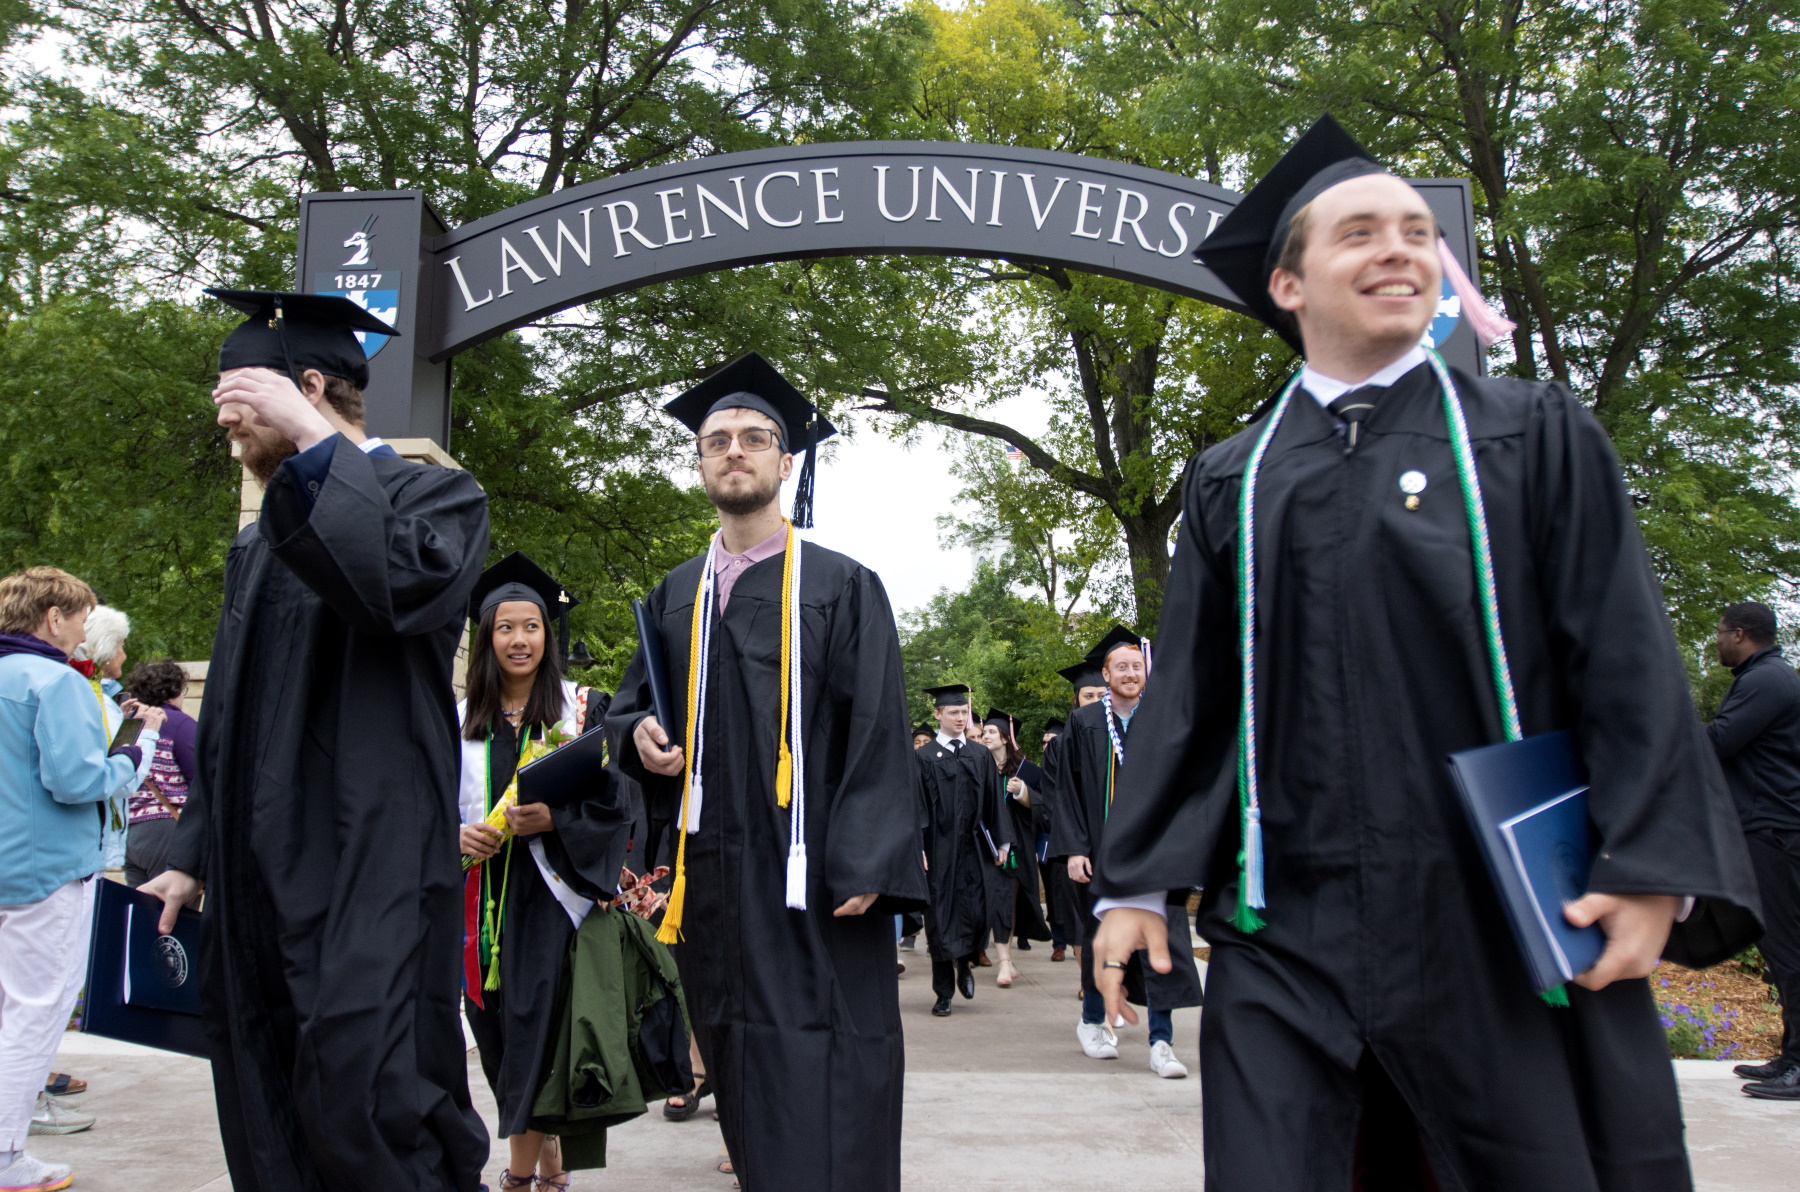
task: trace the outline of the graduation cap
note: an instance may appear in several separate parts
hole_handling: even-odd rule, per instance
[[[925,693],[933,697],[937,707],[966,705],[970,703],[971,688],[963,684],[951,684],[924,688]]]
[[[1392,174],[1328,113],[1322,115],[1198,246],[1195,257],[1215,273],[1247,307],[1251,315],[1276,330],[1292,348],[1305,352],[1295,319],[1275,305],[1267,285],[1286,244],[1294,215],[1320,195],[1340,183],[1371,174]],[[1513,330],[1513,323],[1493,311],[1439,234],[1436,250],[1445,278],[1461,302],[1462,313],[1484,347]]]
[[[354,332],[363,331],[398,337],[398,331],[346,297],[329,295],[209,288],[203,292],[243,312],[248,318],[226,336],[219,353],[219,370],[266,368],[286,373],[301,388],[300,376],[308,369],[347,380],[359,389],[367,388],[369,380],[368,359]]]
[[[1102,668],[1113,651],[1125,646],[1144,651],[1144,640],[1134,631],[1122,625],[1115,624],[1089,652],[1085,660],[1096,668]]]
[[[1082,688],[1106,686],[1099,664],[1084,658],[1081,662],[1061,669],[1057,672],[1068,681],[1078,693]]]
[[[984,719],[983,724],[994,724],[1007,730],[1009,734],[1015,731],[1018,725],[1022,723],[1018,717],[1004,711],[990,708]]]
[[[515,551],[484,571],[478,579],[470,598],[468,609],[469,618],[478,624],[491,609],[505,602],[524,601],[537,605],[547,617],[557,618],[559,644],[564,656],[568,655],[568,613],[581,602],[567,592],[559,580],[549,574],[523,553]],[[585,642],[581,654],[586,655]]]
[[[916,736],[921,734],[935,737],[938,730],[936,726],[926,723],[921,723],[913,728],[912,735]]]
[[[755,351],[746,352],[663,406],[663,410],[690,428],[697,436],[708,416],[722,409],[747,408],[766,415],[776,423],[785,452],[804,455],[797,481],[793,517],[794,526],[805,528],[812,526],[812,507],[817,445],[836,433],[836,429],[790,381]]]
[[[1046,721],[1044,729],[1044,733],[1060,733],[1066,726],[1065,720],[1059,718],[1053,717]]]

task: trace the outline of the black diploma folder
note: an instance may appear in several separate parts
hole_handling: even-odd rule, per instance
[[[162,901],[109,880],[94,878],[98,882],[88,964],[86,1001],[82,1024],[83,1032],[160,1049],[202,1057],[211,1055],[199,1006],[200,962],[205,942],[205,921],[199,913],[183,908],[172,935],[160,936],[156,927],[163,908]]]
[[[650,690],[653,714],[673,742],[677,724],[672,716],[671,695],[668,677],[666,649],[662,635],[642,601],[633,599],[631,606],[636,625],[645,679]]]
[[[1027,759],[1021,761],[1015,776],[1019,777],[1031,790],[1034,797],[1041,791],[1044,777],[1043,772],[1039,766]]]
[[[518,772],[518,803],[541,803],[553,808],[561,807],[592,794],[608,781],[606,770],[605,732],[596,730],[586,732],[520,768]]]
[[[1563,906],[1585,894],[1595,849],[1593,830],[1587,812],[1587,785],[1571,734],[1561,731],[1457,753],[1447,761],[1535,988],[1541,993],[1559,987],[1593,965],[1605,946],[1600,927],[1576,928],[1563,917]]]

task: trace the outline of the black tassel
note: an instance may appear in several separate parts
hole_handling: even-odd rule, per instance
[[[793,525],[797,528],[811,528],[813,524],[813,506],[816,454],[816,445],[807,447],[797,480],[792,517]]]

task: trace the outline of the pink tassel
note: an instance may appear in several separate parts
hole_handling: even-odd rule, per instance
[[[1150,673],[1152,668],[1151,647],[1151,641],[1147,638],[1140,638],[1140,646],[1144,659],[1146,678]]]
[[[1457,260],[1444,239],[1440,237],[1438,241],[1438,252],[1444,275],[1461,304],[1461,315],[1467,319],[1481,346],[1486,348],[1514,331],[1517,324],[1498,313],[1491,307]]]

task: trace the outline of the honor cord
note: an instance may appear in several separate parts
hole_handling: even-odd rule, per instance
[[[1266,907],[1264,860],[1258,776],[1256,708],[1256,593],[1255,498],[1259,468],[1303,375],[1298,371],[1278,398],[1245,466],[1239,508],[1239,582],[1242,709],[1240,719],[1238,783],[1242,834],[1238,903],[1232,922],[1240,931],[1253,932],[1265,925],[1258,912]],[[1522,733],[1515,692],[1501,630],[1489,530],[1466,419],[1446,365],[1434,350],[1425,351],[1439,383],[1468,524],[1485,640],[1506,741],[1521,740]]]

